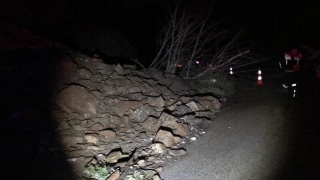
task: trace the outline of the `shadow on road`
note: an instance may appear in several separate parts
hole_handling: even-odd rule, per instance
[[[315,79],[311,79],[307,82],[304,78],[300,83],[297,96],[295,99],[289,99],[288,97],[289,105],[287,108],[287,114],[290,119],[292,123],[293,130],[292,137],[292,147],[288,153],[289,154],[289,159],[286,166],[283,172],[275,179],[303,180],[320,179],[320,81]]]
[[[57,124],[51,119],[49,111],[52,107],[52,101],[54,85],[56,73],[50,66],[49,62],[54,60],[55,56],[48,52],[24,51],[8,51],[4,52],[0,52],[0,66],[1,84],[2,86],[0,90],[1,116],[0,130],[1,134],[0,154],[1,164],[0,173],[1,171],[0,179],[13,180],[25,179],[40,180],[45,180],[49,179],[54,180],[63,179],[70,180],[74,179],[64,153],[54,153],[51,148],[46,146],[46,142],[43,142],[44,138],[50,141],[58,151],[64,149],[57,140],[58,137],[51,136],[57,127]],[[47,71],[44,67],[49,65],[51,71]]]

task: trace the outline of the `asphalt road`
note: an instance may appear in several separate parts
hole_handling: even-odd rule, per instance
[[[291,179],[320,179],[320,162],[320,149],[318,145],[320,139],[318,122],[319,118],[318,102],[308,90],[301,90],[299,96],[295,99],[291,99],[281,90],[281,86],[276,77],[271,79],[265,80],[264,85],[253,88],[240,88],[239,92],[230,97],[226,105],[230,107],[219,114],[210,127],[206,130],[206,134],[194,142],[187,145],[187,156],[180,159],[165,166],[161,176],[164,180],[256,180]]]

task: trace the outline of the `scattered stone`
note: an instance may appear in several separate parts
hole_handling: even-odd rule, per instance
[[[187,154],[185,153],[187,153],[185,149],[172,149],[174,150],[169,150],[169,154],[172,155],[176,157],[179,156],[183,156]]]
[[[160,176],[158,175],[154,175],[152,178],[152,180],[161,180]]]
[[[176,143],[174,137],[172,133],[168,131],[160,129],[157,133],[156,138],[155,136],[155,140],[156,142],[160,142],[162,143],[167,147],[173,147]]]
[[[88,146],[86,150],[99,151],[103,150],[104,149],[96,146]]]
[[[110,108],[111,112],[109,112],[120,117],[124,115],[124,114],[128,114],[129,110],[131,109],[135,110],[142,106],[143,104],[142,102],[136,101],[121,101],[117,102],[110,104]]]
[[[94,125],[90,127],[90,130],[93,131],[99,131],[103,129],[105,127],[103,125],[99,123],[95,123]]]
[[[130,156],[126,154],[124,154],[123,155],[121,151],[113,151],[115,152],[111,152],[106,158],[106,162],[109,163],[117,163],[119,159],[125,158]]]
[[[153,151],[149,154],[153,155],[164,154],[165,152],[164,150],[166,149],[165,145],[161,143],[153,143],[155,144],[151,144],[150,147],[152,150]]]
[[[130,93],[135,94],[136,93],[140,93],[141,91],[140,87],[138,87],[134,86],[136,87],[132,87],[127,91]]]
[[[95,135],[86,135],[85,134],[84,139],[87,143],[98,144],[99,140]]]
[[[113,84],[105,84],[103,88],[102,87],[102,91],[103,95],[107,96],[110,95],[118,95],[118,92],[115,85]]]
[[[171,111],[174,111],[177,107],[178,106],[182,104],[182,102],[180,101],[172,100],[175,102],[173,104],[169,105],[168,109]],[[170,101],[169,100],[169,102],[170,102]]]
[[[145,160],[139,160],[137,163],[137,165],[141,168],[146,166],[146,164]]]
[[[118,63],[114,70],[119,74],[124,74],[124,70],[122,66],[119,64]]]
[[[164,106],[165,102],[163,98],[160,96],[155,98],[151,97],[148,97],[148,103],[150,106],[157,107],[159,108]]]
[[[83,68],[82,68],[78,70],[78,72],[81,78],[84,79],[90,79],[91,78],[93,74],[87,69]]]
[[[163,112],[159,118],[159,120],[163,123],[161,124],[164,128],[165,127],[172,129],[176,129],[177,128],[178,122],[179,119],[175,117],[164,112],[164,114]]]
[[[144,132],[140,132],[139,134],[139,138],[142,139],[146,139],[147,138],[147,134]]]
[[[83,127],[79,124],[74,126],[74,130],[77,131],[78,131],[82,132],[86,129]]]
[[[161,173],[163,171],[163,167],[159,167],[155,169],[158,173]]]
[[[192,112],[192,109],[189,107],[183,104],[178,106],[177,106],[174,111],[173,114],[177,116],[181,116]]]
[[[177,136],[174,136],[175,145],[176,144],[177,144],[181,142],[182,140],[183,139]]]
[[[180,96],[180,100],[185,104],[187,103],[191,100],[193,100],[193,98],[191,97],[182,96],[181,98]]]
[[[113,130],[101,130],[103,131],[99,131],[99,135],[107,139],[114,140],[115,140],[117,136],[116,137],[116,132]]]
[[[120,176],[120,172],[121,171],[117,170],[116,171],[112,173],[113,174],[106,179],[108,180],[118,180],[118,179]]]
[[[128,115],[132,118],[132,122],[137,123],[141,123],[145,121],[149,116],[155,116],[156,114],[155,110],[149,106],[147,105],[145,105],[135,110],[132,115]]]
[[[161,119],[160,121],[154,117],[148,117],[142,124],[142,126],[146,132],[147,131],[155,132],[160,128],[161,124]]]
[[[177,135],[182,136],[180,137],[185,137],[189,135],[190,133],[190,131],[188,125],[180,123],[179,122],[176,126],[175,133],[176,131]]]
[[[149,179],[158,174],[158,172],[154,170],[146,170],[146,174],[147,174],[145,178],[145,179]]]

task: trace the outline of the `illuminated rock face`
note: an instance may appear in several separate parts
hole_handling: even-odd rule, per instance
[[[166,75],[164,80],[162,73],[154,70],[149,72],[136,71],[132,66],[109,65],[104,64],[102,60],[81,55],[76,55],[72,58],[65,58],[59,66],[57,72],[61,72],[63,76],[57,75],[56,87],[54,89],[55,96],[53,109],[51,111],[52,117],[57,124],[55,131],[60,140],[67,158],[72,160],[79,174],[84,166],[94,154],[99,156],[99,161],[107,163],[108,157],[115,153],[122,154],[112,163],[120,163],[119,166],[126,167],[125,163],[133,165],[137,167],[141,166],[156,169],[166,162],[157,156],[172,157],[186,154],[185,150],[181,148],[181,144],[193,134],[200,124],[208,119],[212,119],[222,105],[217,98],[209,95],[201,96],[187,83],[175,75]],[[144,157],[143,162],[135,165],[129,159],[133,157]],[[50,142],[44,145],[50,148]]]
[[[81,119],[86,119],[95,117],[97,113],[97,104],[96,97],[92,94],[87,91],[84,87],[73,85],[71,85],[65,89],[60,92],[58,98],[57,97],[57,102],[62,109],[69,114],[76,113],[80,116],[84,117]]]

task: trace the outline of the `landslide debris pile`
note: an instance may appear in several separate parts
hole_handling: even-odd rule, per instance
[[[134,66],[126,65],[108,65],[98,58],[93,58],[83,55],[76,55],[72,57],[65,57],[54,67],[59,67],[51,99],[50,114],[56,125],[52,131],[44,133],[43,137],[39,138],[40,149],[39,158],[45,159],[51,156],[57,157],[64,154],[78,179],[94,177],[87,170],[99,167],[105,167],[108,171],[111,179],[124,178],[124,176],[138,176],[144,179],[159,179],[159,173],[162,167],[169,160],[187,154],[182,144],[189,140],[194,138],[202,132],[202,125],[214,118],[221,106],[219,98],[208,93],[202,94],[195,89],[200,87],[193,87],[182,79],[172,74],[165,74],[156,70],[142,71],[135,70]],[[55,146],[52,137],[59,142],[63,146]]]

